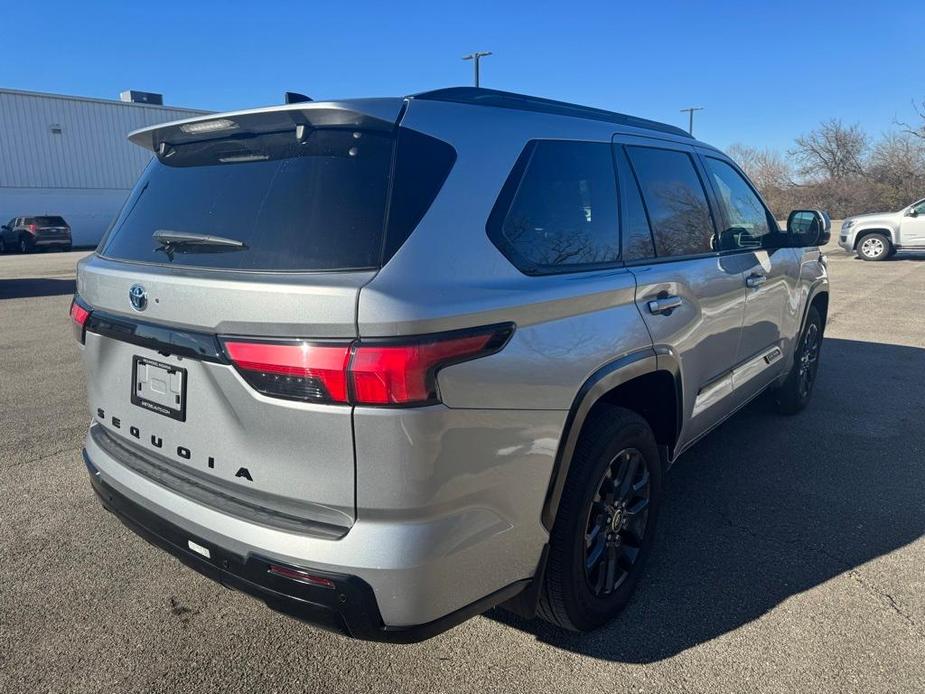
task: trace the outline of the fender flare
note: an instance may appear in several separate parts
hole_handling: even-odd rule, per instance
[[[799,330],[798,337],[801,336],[806,325],[809,309],[817,297],[822,294],[829,295],[828,280],[825,276],[816,280],[810,288],[804,308]],[[826,322],[827,324],[827,315]]]
[[[870,227],[865,227],[854,231],[854,235],[853,250],[857,250],[859,241],[865,234],[874,233],[880,233],[887,236],[891,244],[896,245],[895,231],[889,227],[883,226],[872,226]]]
[[[589,413],[595,404],[609,391],[640,376],[659,371],[668,371],[673,377],[677,393],[676,402],[678,410],[676,417],[676,428],[680,428],[682,420],[680,413],[682,405],[680,371],[676,356],[666,347],[648,347],[631,352],[603,365],[592,374],[579,389],[568,412],[556,456],[541,515],[542,524],[548,531],[552,530],[578,438]],[[678,431],[673,438],[676,443]],[[673,453],[668,450],[666,458]]]

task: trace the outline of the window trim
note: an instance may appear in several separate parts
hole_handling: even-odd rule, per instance
[[[654,257],[626,262],[627,267],[648,264],[718,257],[722,252],[713,249],[709,251],[701,253],[681,255],[658,255],[658,249],[646,200],[634,165],[627,148],[632,147],[667,150],[687,155],[701,184],[710,214],[713,231],[712,238],[718,240],[719,236],[719,229],[717,225],[716,201],[713,196],[713,189],[704,182],[705,173],[699,154],[692,147],[676,146],[664,146],[660,143],[650,143],[646,141],[634,142],[625,142],[614,140],[613,145],[622,147],[627,160],[639,190],[653,242]]]
[[[769,222],[770,233],[785,236],[787,232],[781,229],[766,203],[750,179],[735,162],[716,153],[702,153],[698,151],[696,155],[700,158],[712,192],[716,200],[716,205],[719,211],[724,227],[729,228],[730,221],[720,200],[720,196],[716,190],[705,160],[712,159],[725,163],[737,172],[756,197],[764,210]],[[762,250],[767,251],[776,250],[787,246],[780,246],[773,248],[741,248],[718,251],[718,254],[724,256],[742,253],[752,253]]]
[[[620,202],[620,192],[618,178],[612,150],[612,143],[598,140],[585,140],[565,138],[532,138],[525,143],[499,192],[486,221],[485,230],[490,241],[512,266],[524,275],[531,277],[585,273],[620,268],[624,268],[623,253],[622,214]],[[557,266],[539,265],[528,260],[519,253],[504,235],[502,230],[503,224],[524,181],[526,172],[535,155],[538,145],[545,142],[588,144],[598,144],[609,148],[609,157],[616,209],[616,227],[618,256],[615,260],[607,262]]]

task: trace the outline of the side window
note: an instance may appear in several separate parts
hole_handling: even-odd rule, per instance
[[[621,146],[614,146],[614,154],[618,176],[620,192],[620,205],[622,214],[623,257],[626,262],[655,257],[655,252],[651,232],[639,189],[632,171]]]
[[[713,250],[714,229],[709,207],[704,189],[690,155],[681,151],[635,146],[628,146],[626,150],[638,180],[648,214],[658,256],[686,256],[708,253]]]
[[[739,172],[726,162],[710,157],[704,157],[705,165],[725,216],[725,228],[719,234],[719,250],[753,249],[774,247],[777,234],[777,225],[751,187]]]
[[[916,204],[913,208],[917,215],[925,215],[925,199]]]
[[[610,144],[560,141],[534,141],[528,144],[508,178],[488,221],[489,237],[517,268],[529,275],[582,270],[612,263],[619,259],[618,205]]]

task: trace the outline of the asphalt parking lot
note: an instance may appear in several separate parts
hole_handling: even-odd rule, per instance
[[[83,375],[67,317],[77,253],[0,257],[0,692],[358,692],[553,691],[560,692],[925,691],[925,255],[866,264],[835,249],[830,252],[832,300],[817,389],[808,411],[790,419],[773,414],[765,401],[755,402],[686,454],[669,474],[657,548],[641,590],[620,619],[602,631],[577,637],[494,610],[426,643],[409,646],[358,643],[279,616],[248,597],[225,590],[138,539],[99,506],[89,486],[79,451],[87,422]]]

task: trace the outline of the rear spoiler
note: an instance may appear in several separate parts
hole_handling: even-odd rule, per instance
[[[294,130],[299,126],[310,128],[331,127],[353,127],[365,129],[391,130],[400,119],[405,102],[404,98],[373,98],[340,101],[308,102],[213,114],[159,124],[131,132],[128,137],[131,142],[156,152],[162,144],[177,145],[225,138],[230,135],[257,134]]]

